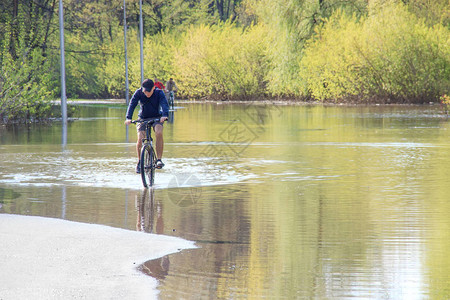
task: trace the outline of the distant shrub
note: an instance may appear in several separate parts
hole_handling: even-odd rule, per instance
[[[450,37],[448,29],[440,25],[436,25],[430,28],[412,14],[407,11],[404,5],[386,5],[375,11],[370,11],[368,17],[360,19],[345,14],[339,11],[332,15],[322,27],[318,28],[316,37],[307,45],[304,56],[301,62],[301,68],[308,78],[308,88],[313,97],[320,100],[340,99],[350,97],[365,101],[372,99],[379,101],[409,102],[414,103],[437,100],[439,96],[448,91],[450,76]]]
[[[174,72],[178,81],[180,89],[189,97],[197,98],[213,96],[224,98],[247,98],[265,94],[266,88],[267,59],[265,54],[266,46],[265,31],[263,27],[253,26],[246,29],[239,28],[229,22],[213,26],[192,26],[184,33],[180,46],[175,50],[174,61]]]
[[[448,116],[448,113],[450,109],[450,96],[449,96],[445,94],[440,97],[440,102],[441,106],[443,109],[444,113]]]
[[[49,63],[42,55],[39,49],[32,50],[28,49],[21,53],[21,59],[13,60],[7,50],[2,54],[0,62],[0,123],[23,122],[49,118],[51,114],[51,108],[49,98],[52,95],[48,88],[53,86],[52,77],[53,72],[49,72]]]

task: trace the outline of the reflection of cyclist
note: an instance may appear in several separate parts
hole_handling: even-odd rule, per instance
[[[148,79],[144,80],[140,89],[136,90],[130,101],[127,111],[125,124],[129,125],[131,122],[134,110],[139,102],[141,108],[138,115],[140,119],[159,118],[160,116],[160,122],[152,124],[155,133],[156,143],[156,150],[157,158],[156,167],[161,169],[164,165],[161,159],[162,159],[164,143],[163,138],[163,124],[166,119],[167,121],[169,108],[164,92],[160,89],[156,89],[152,80]],[[141,126],[137,124],[138,137],[136,147],[138,158],[138,163],[136,167],[136,172],[140,173],[140,153],[142,145],[142,141],[145,137],[146,130],[145,126]]]
[[[162,203],[158,201],[155,203],[155,197],[153,189],[144,189],[140,200],[136,194],[136,206],[138,213],[136,227],[136,231],[143,231],[149,233],[164,234],[164,222],[162,212]],[[155,214],[155,205],[156,203],[156,221],[155,228],[154,230]]]
[[[136,197],[136,203],[138,212],[137,221],[137,231],[143,231],[149,233],[163,234],[164,230],[164,224],[162,214],[162,206],[160,202],[156,202],[156,219],[155,232],[153,232],[153,225],[155,216],[154,203],[155,205],[154,196],[154,189],[145,189],[139,202],[137,195]],[[142,271],[145,273],[158,279],[164,279],[168,274],[170,263],[169,257],[167,256],[145,262],[142,266]]]

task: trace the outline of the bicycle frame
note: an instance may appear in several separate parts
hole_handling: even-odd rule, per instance
[[[168,103],[170,108],[171,106],[173,110],[174,106],[174,91],[169,91],[169,96]]]
[[[141,170],[140,171],[143,184],[146,189],[148,186],[152,187],[154,182],[154,175],[156,167],[155,168],[156,157],[156,153],[153,147],[153,140],[151,134],[151,128],[153,124],[160,121],[160,118],[155,119],[139,120],[132,121],[133,124],[140,123],[143,125],[141,126],[146,126],[146,136],[142,141],[142,145],[140,157],[140,166]],[[148,185],[147,180],[146,176],[148,176]]]
[[[146,136],[142,141],[143,145],[144,144],[148,141],[150,144],[152,146],[153,139],[151,135],[151,129],[153,122],[152,123],[148,122],[145,124],[146,128]]]
[[[153,137],[152,139],[151,133],[151,129],[153,124],[159,122],[160,120],[160,118],[152,118],[154,119],[150,119],[136,120],[131,122],[134,123],[144,123],[144,126],[146,126],[146,136],[142,141],[143,144],[147,142],[148,141],[152,146]]]

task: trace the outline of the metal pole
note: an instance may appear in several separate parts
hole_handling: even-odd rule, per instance
[[[62,144],[66,146],[67,140],[67,102],[66,95],[65,72],[65,60],[64,37],[64,31],[63,8],[63,4],[62,0],[59,0],[59,15],[60,37],[60,44],[61,66],[61,100],[62,122],[63,133],[62,136]]]
[[[125,77],[126,75],[125,84],[125,89],[126,103],[128,106],[129,102],[129,90],[128,71],[128,67],[127,48],[127,32],[126,13],[126,4],[125,0],[123,1],[124,19],[124,41],[125,61]]]
[[[140,54],[141,72],[141,84],[144,80],[144,71],[143,60],[144,62],[143,53],[143,27],[142,8],[142,0],[139,1],[140,9]]]

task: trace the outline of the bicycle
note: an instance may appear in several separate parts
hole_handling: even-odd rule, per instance
[[[136,124],[139,123],[143,123],[142,126],[146,126],[146,137],[143,139],[140,157],[140,172],[143,185],[145,188],[154,186],[154,181],[156,165],[157,158],[156,157],[156,153],[153,147],[153,139],[151,135],[151,129],[153,124],[160,121],[160,118],[154,118],[150,119],[140,120],[135,120],[130,123]]]
[[[174,109],[174,91],[169,91],[169,96],[168,103],[170,108]]]

